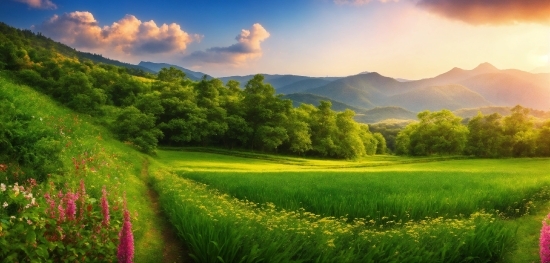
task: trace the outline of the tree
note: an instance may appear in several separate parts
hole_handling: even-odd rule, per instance
[[[131,142],[141,150],[147,153],[151,153],[155,150],[158,143],[158,139],[163,136],[162,132],[157,128],[155,126],[155,119],[154,115],[141,113],[137,108],[131,106],[122,110],[117,118],[113,128],[114,131],[121,140]]]
[[[536,136],[534,132],[534,125],[529,113],[529,109],[523,107],[518,105],[511,109],[512,114],[504,118],[503,122],[504,136],[504,145],[508,150],[506,155],[517,156],[515,157],[524,156],[532,156],[535,151],[535,146]]]
[[[538,134],[536,142],[537,147],[537,151],[536,152],[538,156],[544,156],[549,157],[550,155],[550,120],[544,123],[541,128]]]
[[[340,157],[348,159],[354,159],[366,155],[365,146],[361,137],[361,130],[360,125],[353,120],[355,113],[348,109],[343,112],[338,113],[336,116],[336,124],[337,130],[335,138],[336,138],[336,154]]]
[[[248,81],[243,92],[244,96],[242,103],[246,119],[252,131],[251,139],[249,142],[252,149],[276,150],[288,137],[286,129],[282,128],[292,107],[290,100],[283,100],[279,97],[275,97],[275,89],[269,84],[263,84],[264,77],[261,75],[255,75],[252,79]],[[271,136],[267,139],[265,136]]]
[[[184,80],[186,76],[184,72],[172,66],[169,68],[162,68],[159,72],[157,76],[157,79],[161,81],[170,82],[178,82]]]
[[[483,116],[479,111],[478,115],[471,119],[468,124],[468,129],[469,131],[466,152],[479,157],[498,157],[504,155],[503,151],[504,133],[501,122],[502,118],[500,114],[496,113],[487,116]]]
[[[376,132],[378,133],[373,133],[373,135],[377,142],[376,153],[377,154],[386,154],[387,149],[385,137],[380,133]]]
[[[461,118],[456,116],[448,110],[444,110],[437,112],[424,111],[418,114],[419,123],[409,124],[398,136],[398,151],[403,153],[407,152],[412,155],[452,154],[461,154],[465,147],[467,139],[468,130],[465,126],[461,124]]]
[[[313,150],[322,156],[336,156],[336,147],[335,140],[336,132],[338,128],[336,125],[336,115],[333,110],[330,109],[332,105],[330,101],[320,101],[320,103],[316,110],[311,112],[312,116],[310,124],[312,137],[311,137]]]

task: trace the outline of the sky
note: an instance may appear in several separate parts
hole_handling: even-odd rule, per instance
[[[291,0],[266,1],[260,0],[130,1],[22,0],[0,0],[0,21],[21,29],[30,29],[82,51],[100,54],[106,57],[134,64],[145,61],[173,64],[219,77],[260,73],[317,76],[346,76],[366,72],[377,72],[390,78],[418,79],[435,76],[456,67],[469,70],[486,61],[501,69],[513,68],[528,71],[550,66],[550,1],[546,0]]]

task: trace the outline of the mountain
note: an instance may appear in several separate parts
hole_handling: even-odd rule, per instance
[[[137,65],[142,67],[147,68],[157,73],[163,68],[175,67],[176,68],[184,72],[188,78],[195,81],[203,79],[201,78],[206,75],[208,79],[212,79],[213,77],[205,73],[193,71],[190,70],[179,66],[165,63],[158,63],[141,61],[141,62]]]
[[[485,97],[463,86],[455,84],[450,85],[425,87],[412,90],[411,91],[389,97],[385,102],[386,105],[398,105],[413,111],[420,111],[427,110],[436,111],[442,109],[446,109],[453,110],[463,108],[489,106],[492,104],[483,98]]]
[[[550,73],[543,73],[535,74],[513,69],[501,70],[488,63],[483,63],[473,69],[469,70],[455,68],[432,78],[403,82],[374,73],[361,74],[338,79],[323,86],[301,91],[327,97],[356,107],[371,108],[382,106],[400,106],[410,111],[452,109],[492,106],[513,106],[520,104],[526,107],[542,110],[550,109]]]
[[[302,93],[294,93],[281,96],[284,99],[290,99],[293,103],[293,107],[298,107],[302,104],[311,104],[317,107],[320,103],[320,101],[330,101],[332,105],[332,109],[339,112],[348,109],[352,110],[356,112],[364,111],[365,109],[358,108],[333,100],[329,98],[316,95],[312,94]]]
[[[272,85],[276,89],[278,93],[286,94],[287,93],[293,93],[300,92],[306,89],[301,88],[293,91],[293,87],[285,88],[285,92],[279,92],[279,89],[283,88],[287,86],[293,85],[299,82],[306,81],[303,83],[307,83],[307,80],[322,80],[327,81],[320,84],[322,85],[334,80],[339,79],[338,77],[313,77],[293,75],[282,75],[264,74],[260,74],[264,76],[264,82]],[[256,75],[237,76],[233,76],[218,78],[225,83],[230,80],[235,80],[240,82],[242,87],[251,79]],[[314,87],[318,87],[309,83],[308,89]],[[315,81],[311,82],[315,84]]]
[[[321,87],[307,90],[306,92],[323,96],[354,106],[364,108],[373,108],[377,106],[382,106],[379,101],[383,101],[389,96],[398,94],[406,91],[405,87],[399,82],[393,78],[385,77],[377,73],[369,73],[367,74],[361,74],[347,77],[333,81]]]
[[[513,106],[519,104],[525,107],[540,109],[550,109],[550,74],[544,74],[540,76],[525,72],[513,70],[506,71],[479,75],[460,81],[460,83],[468,87],[473,91],[477,92],[497,106]]]
[[[417,120],[417,114],[400,107],[391,106],[389,107],[378,107],[360,112],[356,113],[355,120],[364,123],[376,123],[382,121],[391,119],[396,120]]]
[[[277,88],[277,93],[284,94],[298,93],[311,89],[323,86],[331,82],[331,81],[321,78],[309,78],[307,79],[301,80],[282,87],[278,89]]]

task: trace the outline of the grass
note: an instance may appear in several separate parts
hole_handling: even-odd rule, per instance
[[[171,165],[173,153],[159,152],[160,159],[170,165],[182,176],[203,183],[240,199],[260,203],[272,202],[279,207],[289,210],[305,209],[310,212],[324,216],[374,219],[380,223],[391,220],[396,221],[421,220],[427,216],[451,218],[462,215],[468,215],[481,210],[506,216],[521,216],[533,208],[533,201],[547,199],[549,194],[547,188],[550,184],[550,162],[546,159],[461,160],[451,160],[442,162],[418,163],[401,163],[410,159],[400,160],[389,165],[358,168],[353,162],[342,162],[342,169],[328,169],[323,167],[328,162],[331,166],[333,161],[305,161],[297,165],[285,164],[257,159],[245,159],[238,157],[200,153],[178,152],[180,159],[176,161],[178,165]],[[394,157],[381,156],[372,160],[363,160],[363,165],[380,164]],[[232,173],[224,170],[229,168],[233,168]]]
[[[39,124],[51,127],[63,134],[61,143],[64,147],[61,156],[64,163],[63,169],[59,174],[53,175],[49,180],[56,183],[59,187],[76,189],[80,180],[84,180],[89,195],[98,200],[101,196],[101,188],[106,185],[112,200],[122,200],[124,193],[128,201],[128,207],[132,214],[132,220],[135,242],[135,262],[157,262],[164,246],[162,236],[157,230],[160,219],[152,212],[146,195],[147,189],[146,183],[140,179],[141,163],[146,157],[128,146],[112,138],[107,130],[95,125],[92,118],[88,116],[83,116],[58,105],[52,100],[28,87],[14,84],[5,74],[0,73],[0,93],[14,101],[15,106],[24,109],[26,113],[31,114]],[[85,164],[75,171],[73,158],[79,162],[84,161]]]
[[[538,260],[538,247],[533,238],[540,229],[540,214],[545,212],[546,206],[537,209],[537,205],[549,199],[548,186],[550,182],[548,159],[500,159],[492,160],[451,158],[406,158],[390,156],[375,156],[356,161],[317,160],[246,153],[229,153],[222,150],[193,148],[182,151],[159,151],[156,165],[165,171],[155,176],[155,187],[163,197],[161,203],[170,212],[172,221],[178,228],[180,234],[189,244],[209,244],[214,247],[192,247],[194,255],[215,255],[212,261],[230,258],[237,261],[254,253],[259,258],[270,258],[270,250],[278,251],[276,255],[286,255],[287,259],[300,259],[306,262],[335,260],[343,262],[526,262]],[[307,240],[298,238],[296,233],[307,233]],[[291,251],[282,250],[285,244],[296,248]],[[314,254],[299,251],[305,247]],[[168,167],[175,172],[166,173]],[[361,237],[368,237],[368,244]]]

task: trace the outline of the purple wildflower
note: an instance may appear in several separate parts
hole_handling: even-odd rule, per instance
[[[546,219],[542,221],[543,226],[542,226],[540,234],[540,239],[539,243],[540,247],[540,253],[541,263],[550,263],[550,225],[548,224]],[[547,219],[550,219],[550,213],[547,217]]]
[[[133,262],[134,252],[134,242],[130,219],[130,214],[125,206],[124,213],[124,220],[122,228],[119,234],[120,242],[118,248],[117,255],[118,261],[122,263],[126,263]]]
[[[103,218],[103,223],[105,226],[109,225],[110,218],[109,211],[109,207],[107,197],[107,193],[106,188],[104,185],[102,191],[101,203]]]

